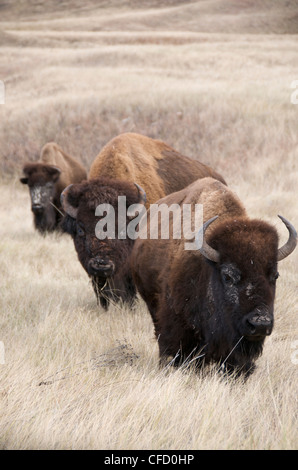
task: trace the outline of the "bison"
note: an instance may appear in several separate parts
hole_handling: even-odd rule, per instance
[[[287,257],[294,249],[297,243],[297,234],[293,226],[283,217],[279,216],[289,231],[289,239],[285,245],[278,249],[278,236],[274,227],[264,221],[251,219],[247,215],[244,207],[236,195],[222,183],[211,178],[205,178],[195,182],[183,190],[166,197],[156,204],[177,204],[178,209],[184,204],[202,204],[204,222],[195,239],[196,250],[185,250],[184,237],[152,240],[148,237],[136,240],[131,256],[131,267],[133,280],[138,291],[146,303],[154,324],[161,364],[165,364],[170,356],[175,366],[192,360],[197,367],[214,362],[220,363],[227,373],[243,373],[246,377],[253,371],[256,358],[261,354],[265,337],[271,334],[273,327],[273,312],[276,281],[278,277],[277,263]],[[150,211],[147,214],[149,220]]]
[[[87,173],[81,164],[67,154],[55,143],[51,142],[44,145],[41,151],[40,159],[34,163],[26,163],[23,168],[24,176],[20,178],[20,182],[29,186],[31,201],[31,209],[34,215],[34,224],[36,229],[41,233],[58,229],[62,214],[61,209],[60,196],[65,187],[72,183],[78,183],[87,178]]]
[[[164,143],[138,134],[128,133],[119,136],[110,141],[102,150],[93,163],[90,169],[88,182],[73,185],[65,189],[62,195],[62,203],[66,216],[63,224],[64,230],[72,235],[79,259],[87,274],[91,277],[94,290],[97,297],[103,307],[107,309],[111,298],[115,301],[121,300],[131,305],[134,300],[136,293],[131,277],[129,259],[134,240],[119,238],[99,240],[95,232],[95,228],[99,219],[95,214],[95,209],[99,204],[110,203],[115,210],[118,221],[118,196],[127,196],[127,205],[138,203],[149,205],[158,199],[172,192],[179,190],[195,180],[207,176],[211,176],[225,183],[224,179],[208,166],[180,154]],[[133,218],[129,214],[126,224]]]

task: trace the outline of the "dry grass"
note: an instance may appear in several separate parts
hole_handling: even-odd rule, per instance
[[[298,176],[298,107],[290,103],[291,82],[298,78],[297,35],[273,33],[297,32],[293,2],[274,2],[276,7],[267,9],[270,2],[163,2],[160,9],[157,2],[129,2],[129,8],[122,3],[103,2],[101,9],[89,1],[82,9],[79,2],[73,2],[66,19],[65,10],[57,4],[54,8],[27,1],[8,3],[1,13],[0,32],[0,78],[6,84],[6,104],[0,106],[0,169],[2,173],[0,212],[0,340],[5,344],[5,364],[0,366],[0,447],[13,449],[297,449],[297,366],[291,361],[293,342],[298,340],[297,317],[297,278],[298,250],[279,266],[275,330],[266,343],[255,374],[246,382],[224,381],[212,368],[197,375],[190,369],[161,371],[157,366],[158,354],[150,317],[141,300],[133,311],[112,307],[107,313],[99,309],[86,275],[78,262],[72,241],[65,235],[40,236],[34,232],[27,191],[17,183],[22,164],[27,159],[36,159],[43,144],[53,139],[68,152],[82,161],[87,168],[104,143],[120,132],[133,131],[160,138],[184,153],[217,167],[241,198],[251,215],[263,218],[277,226],[283,242],[287,235],[276,214],[281,213],[298,226],[297,186]]]

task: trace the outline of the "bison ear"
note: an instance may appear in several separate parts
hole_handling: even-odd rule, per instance
[[[23,166],[22,171],[24,176],[20,178],[20,182],[23,184],[28,184],[29,176],[31,175],[32,171],[32,164],[28,163]]]

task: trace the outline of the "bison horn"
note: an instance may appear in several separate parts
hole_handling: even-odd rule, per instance
[[[287,228],[289,233],[289,237],[287,242],[281,247],[278,250],[277,260],[280,261],[284,259],[292,253],[295,248],[297,244],[297,233],[293,225],[286,219],[280,215],[277,216],[280,218]]]
[[[137,189],[138,189],[139,199],[139,203],[145,205],[147,201],[146,193],[145,192],[143,188],[136,183],[134,183]]]
[[[77,215],[78,209],[74,207],[70,204],[67,201],[67,195],[69,190],[72,185],[72,183],[65,188],[61,194],[60,198],[61,204],[65,212],[70,216],[75,219],[77,218]]]
[[[219,252],[211,247],[205,240],[205,232],[210,224],[215,221],[218,217],[219,216],[216,216],[206,221],[198,232],[196,236],[196,244],[198,249],[204,257],[211,261],[218,263],[220,258]],[[202,245],[200,242],[202,239]]]

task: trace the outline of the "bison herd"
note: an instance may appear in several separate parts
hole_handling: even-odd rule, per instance
[[[297,243],[297,234],[292,224],[283,217],[279,216],[289,232],[288,240],[282,247],[278,248],[278,236],[274,227],[264,221],[249,218],[241,201],[228,187],[223,177],[207,165],[183,155],[164,143],[138,134],[128,133],[116,137],[106,145],[92,163],[88,176],[81,164],[67,154],[55,143],[48,143],[43,147],[39,162],[24,164],[21,183],[28,184],[35,227],[42,234],[55,230],[61,230],[71,235],[80,262],[91,280],[96,297],[103,308],[108,309],[110,303],[120,302],[132,306],[138,292],[145,302],[151,315],[159,348],[160,362],[176,365],[192,362],[198,367],[213,362],[220,364],[227,372],[242,373],[247,377],[254,369],[255,359],[261,354],[265,338],[272,333],[274,318],[273,313],[276,281],[278,277],[277,263],[292,253]],[[202,208],[202,225],[193,237],[194,249],[185,249],[185,233],[176,238],[175,233],[180,233],[181,218],[175,216],[187,205],[195,213],[198,207]],[[163,207],[171,208],[168,237],[151,237],[152,229],[160,235],[162,220],[151,217],[152,211]],[[125,210],[120,210],[119,201],[123,202]],[[133,226],[135,236],[128,236]],[[106,229],[112,223],[112,232]]]

